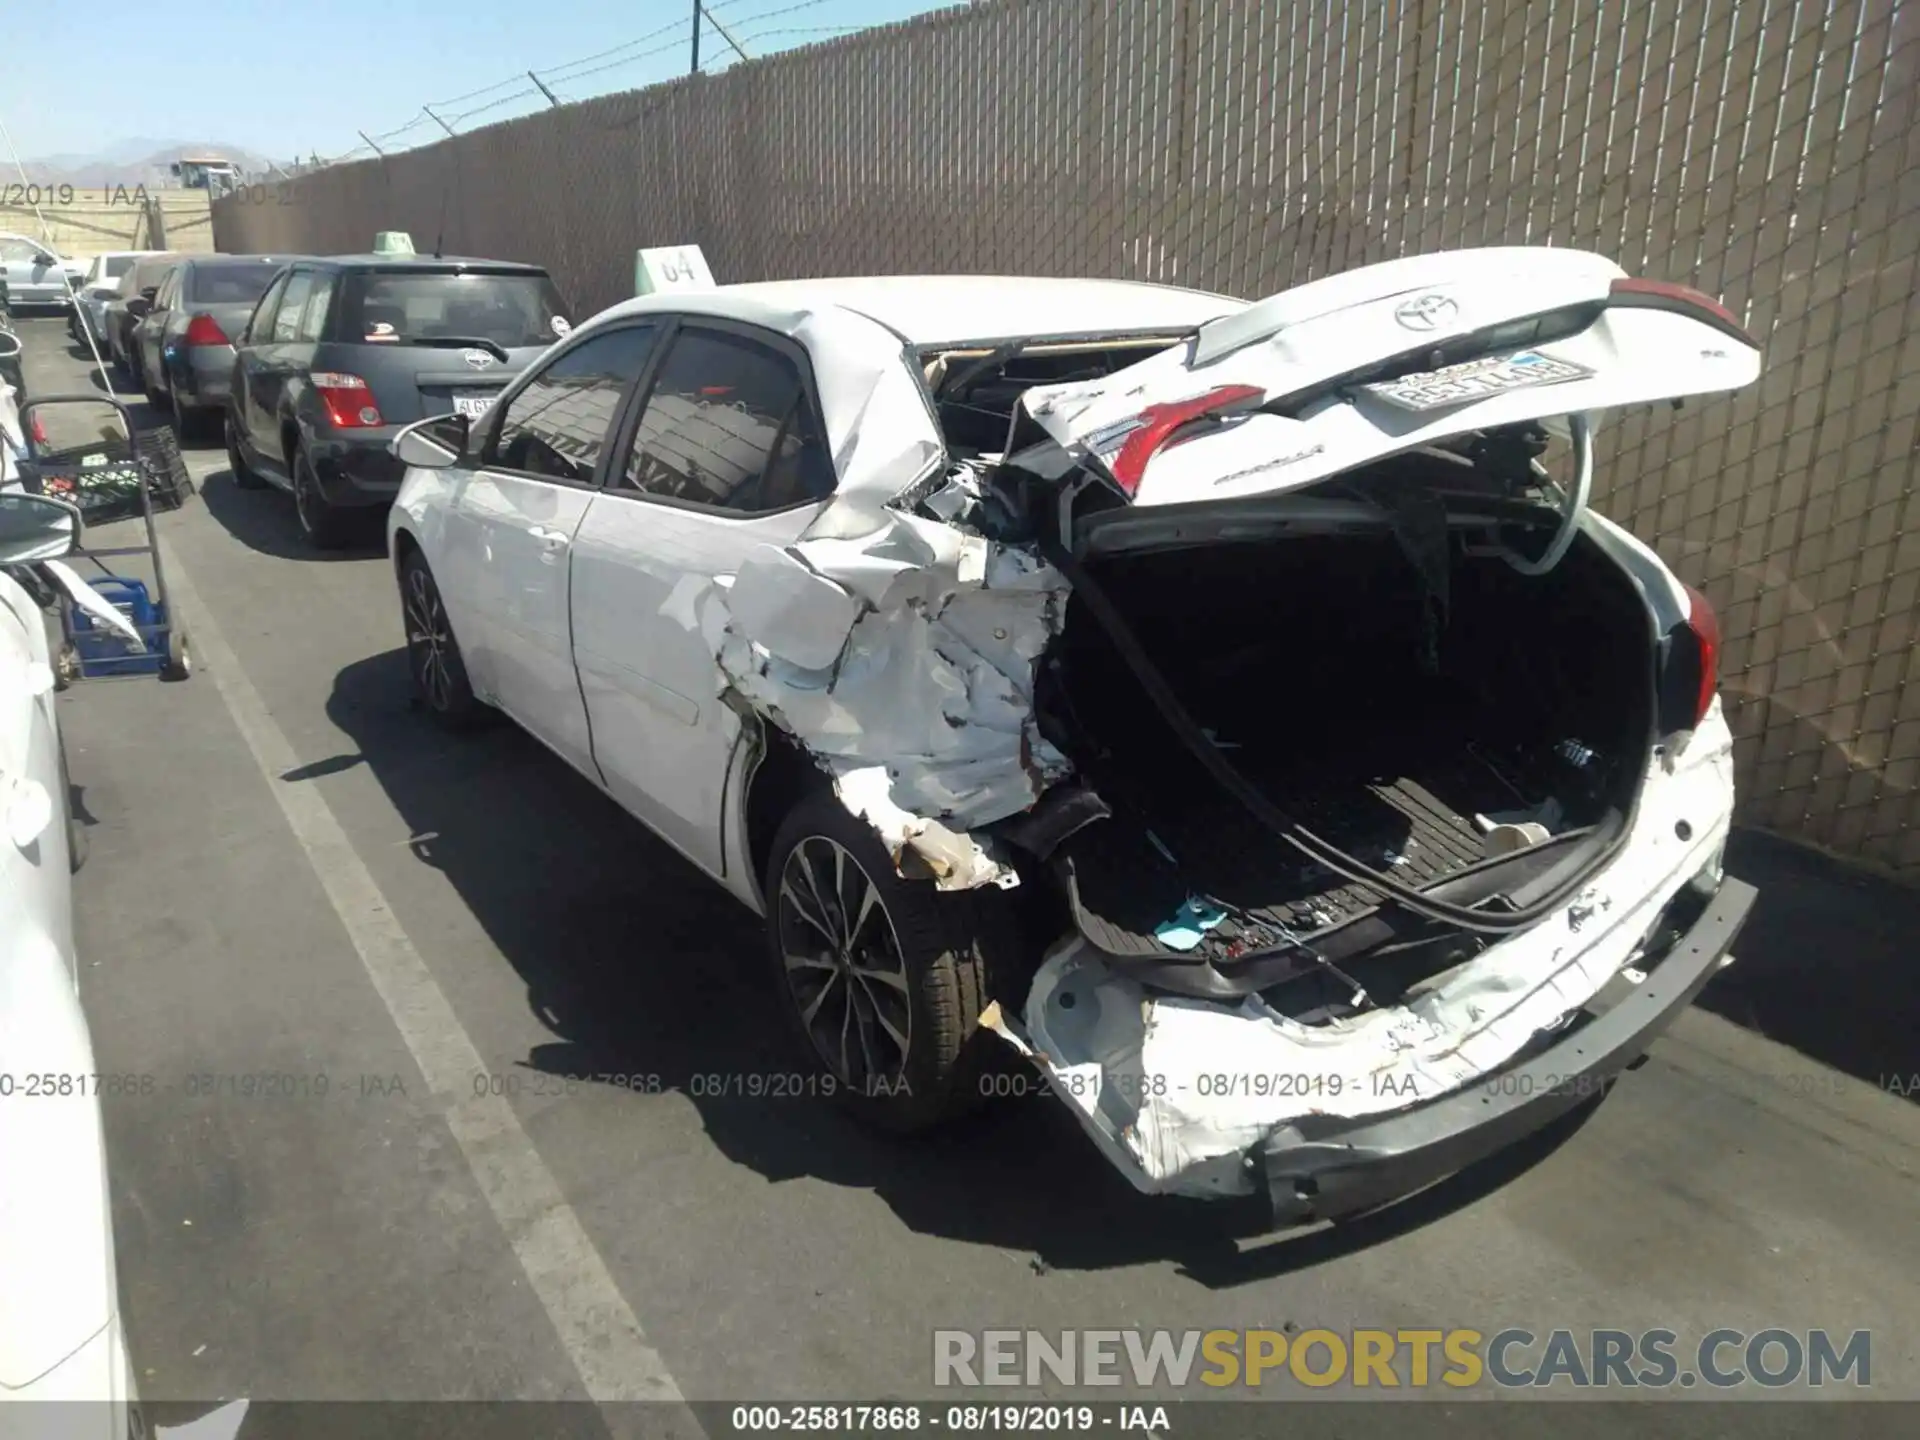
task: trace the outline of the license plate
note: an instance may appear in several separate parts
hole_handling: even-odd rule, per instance
[[[1365,385],[1361,388],[1398,407],[1418,412],[1465,404],[1510,391],[1560,383],[1591,377],[1593,370],[1531,351],[1505,357],[1491,357],[1399,379]]]
[[[488,411],[497,397],[491,394],[475,396],[453,396],[454,413],[476,419],[483,417]]]

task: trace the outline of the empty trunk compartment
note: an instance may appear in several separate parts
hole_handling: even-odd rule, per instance
[[[1496,906],[1513,883],[1544,868],[1598,865],[1632,807],[1651,746],[1654,660],[1648,613],[1630,578],[1584,537],[1547,576],[1526,577],[1495,556],[1471,553],[1458,529],[1423,568],[1386,526],[1121,553],[1083,562],[1192,717],[1236,769],[1275,805],[1361,864],[1418,890],[1453,881],[1452,899]],[[1278,1010],[1311,1022],[1398,1000],[1410,987],[1479,953],[1489,938],[1412,915],[1376,888],[1333,872],[1273,832],[1205,770],[1154,704],[1106,630],[1077,595],[1038,681],[1040,723],[1112,813],[1070,834],[1051,854],[1080,933],[1104,955],[1174,989],[1213,994],[1258,991]]]

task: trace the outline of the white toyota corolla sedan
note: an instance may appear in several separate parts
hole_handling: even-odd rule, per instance
[[[1717,626],[1706,600],[1588,502],[1609,411],[1736,389],[1758,377],[1760,350],[1718,301],[1570,250],[1448,252],[1338,274],[1257,302],[1119,281],[964,277],[795,280],[653,295],[613,306],[554,347],[479,422],[440,416],[395,438],[409,469],[388,524],[412,670],[426,708],[453,727],[502,710],[766,919],[770,972],[821,1085],[878,1125],[920,1129],[987,1094],[1047,1087],[1143,1191],[1270,1197],[1277,1221],[1354,1213],[1458,1170],[1599,1093],[1726,961],[1753,892],[1720,872],[1732,803],[1731,743],[1716,694]]]
[[[5,834],[0,836],[0,1434],[118,1439],[144,1433],[120,1316],[100,1094],[126,1078],[100,1075],[80,999],[73,937],[71,883],[76,840],[53,698],[54,682],[40,602],[5,568],[54,561],[78,540],[79,513],[64,501],[0,490],[0,815]]]

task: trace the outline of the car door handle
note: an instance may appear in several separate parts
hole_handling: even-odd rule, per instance
[[[535,526],[529,529],[530,536],[549,550],[562,548],[570,543],[570,537],[566,532]]]

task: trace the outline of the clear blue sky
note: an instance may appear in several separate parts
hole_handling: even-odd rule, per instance
[[[390,143],[397,149],[441,133],[420,115],[423,103],[467,118],[455,124],[464,130],[546,105],[536,93],[513,98],[529,67],[546,77],[564,100],[636,87],[686,73],[692,0],[329,0],[317,7],[288,8],[250,0],[93,0],[64,16],[80,25],[69,43],[34,49],[31,59],[7,67],[0,112],[24,157],[95,151],[132,137],[225,142],[281,161],[316,151],[330,157],[361,146],[357,130],[378,136],[421,119]],[[712,15],[757,56],[952,4],[955,0],[712,0]],[[134,54],[148,42],[177,56],[154,69],[156,84],[137,84]],[[722,69],[734,56],[710,25],[701,40],[703,69]],[[666,33],[597,60],[586,59],[665,28]]]

